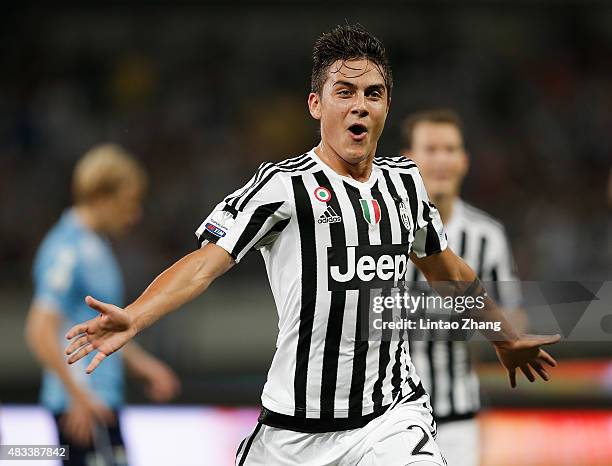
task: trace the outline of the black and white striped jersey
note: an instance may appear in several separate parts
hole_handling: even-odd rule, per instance
[[[418,169],[412,161],[399,157],[375,157],[370,179],[364,183],[338,174],[311,152],[277,163],[263,163],[247,185],[225,198],[203,222],[196,233],[200,242],[211,241],[228,251],[236,261],[240,261],[249,250],[259,249],[264,259],[279,318],[277,347],[262,395],[262,423],[304,432],[322,432],[360,427],[384,411],[392,401],[401,397],[413,398],[424,390],[408,356],[407,337],[384,342],[360,338],[362,309],[361,290],[371,284],[405,282],[411,250],[420,258],[446,249],[446,238],[438,211],[429,201]]]
[[[445,225],[450,248],[470,265],[487,287],[489,292],[505,310],[514,310],[520,306],[521,298],[520,285],[517,280],[511,249],[503,225],[486,213],[458,199],[454,205],[452,217]],[[479,383],[477,376],[471,365],[468,344],[463,341],[445,341],[435,338],[427,339],[420,333],[418,340],[414,339],[410,341],[411,358],[421,379],[431,398],[434,415],[439,422],[463,419],[473,417],[480,408]],[[411,263],[409,273],[413,282],[420,282],[425,280],[422,273]]]

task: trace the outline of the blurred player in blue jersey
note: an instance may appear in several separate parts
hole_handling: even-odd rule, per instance
[[[85,375],[86,361],[82,361],[81,368],[67,366],[64,361],[62,338],[67,329],[77,322],[95,317],[96,313],[85,304],[84,297],[89,294],[99,295],[112,302],[123,302],[124,294],[121,272],[107,237],[116,237],[126,232],[141,219],[141,204],[147,181],[144,170],[131,156],[118,146],[108,144],[94,147],[77,163],[73,177],[73,192],[75,205],[65,211],[60,219],[45,237],[37,253],[34,265],[34,296],[26,326],[26,340],[44,369],[40,402],[52,412],[57,423],[60,444],[70,444],[70,459],[63,464],[76,465],[126,465],[127,460],[117,415],[124,402],[124,365],[137,377],[145,382],[148,394],[155,401],[166,401],[175,396],[179,388],[178,379],[170,368],[132,342],[121,351],[112,355],[105,366],[92,375]]]

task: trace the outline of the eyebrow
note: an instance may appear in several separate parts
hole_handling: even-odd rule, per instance
[[[377,90],[383,92],[386,88],[387,87],[383,84],[374,84],[366,87],[366,92],[369,91]],[[348,87],[352,89],[356,88],[355,84],[345,81],[338,81],[333,84],[333,86],[334,86],[338,85]]]
[[[382,84],[373,84],[375,85],[371,85],[366,88],[366,91],[370,91],[377,90],[381,92],[381,93],[386,90],[386,86]]]
[[[346,81],[337,81],[332,85],[334,86],[338,85],[340,86],[344,86],[352,88],[356,87],[354,84]]]

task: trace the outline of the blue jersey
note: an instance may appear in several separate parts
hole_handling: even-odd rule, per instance
[[[81,223],[74,210],[67,210],[56,225],[47,234],[37,252],[33,270],[35,289],[34,301],[45,308],[61,315],[63,324],[58,339],[62,348],[66,347],[67,342],[64,336],[68,329],[76,324],[96,317],[97,313],[88,307],[84,301],[85,295],[91,295],[103,301],[122,306],[123,294],[123,283],[120,269],[107,239],[92,231]],[[94,351],[84,358],[68,367],[76,381],[90,391],[111,408],[118,409],[124,400],[124,372],[121,352],[117,352],[110,356],[90,375],[85,374],[85,369],[97,352]],[[53,412],[58,413],[65,411],[69,404],[69,397],[60,379],[52,371],[45,371],[42,382],[41,403]]]

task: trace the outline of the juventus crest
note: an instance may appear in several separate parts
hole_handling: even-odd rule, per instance
[[[398,206],[400,218],[403,224],[407,231],[410,231],[410,217],[408,207],[408,200],[406,199],[402,199]]]

